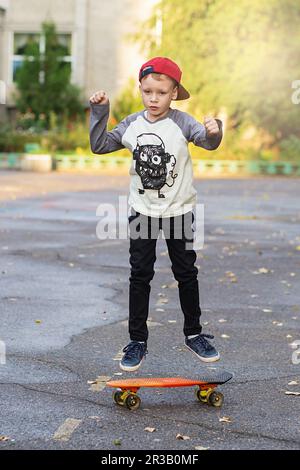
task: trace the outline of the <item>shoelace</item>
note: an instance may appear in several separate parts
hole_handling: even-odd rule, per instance
[[[125,352],[127,357],[130,358],[135,356],[137,352],[142,352],[144,348],[144,346],[142,343],[136,342],[131,342],[133,343],[129,343],[123,350],[123,352]],[[146,355],[148,351],[146,350],[145,349],[144,355]]]
[[[207,342],[206,338],[210,339],[214,339],[214,336],[209,334],[198,334],[200,335],[196,338],[194,339],[197,341],[201,341],[202,345],[206,348],[204,349],[211,349],[212,347],[208,341]]]

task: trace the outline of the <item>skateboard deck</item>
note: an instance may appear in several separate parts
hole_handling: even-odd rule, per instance
[[[198,386],[195,391],[197,399],[201,402],[217,407],[222,406],[224,396],[221,392],[214,390],[218,385],[226,384],[234,375],[226,371],[224,371],[214,375],[206,375],[193,379],[181,377],[167,377],[145,378],[141,377],[135,378],[115,380],[107,382],[107,386],[118,389],[113,392],[113,396],[114,402],[119,405],[124,406],[131,410],[138,409],[141,403],[141,399],[137,394],[138,390],[143,387],[160,388]]]

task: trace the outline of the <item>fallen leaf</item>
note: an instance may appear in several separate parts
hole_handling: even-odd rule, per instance
[[[229,338],[231,337],[225,334],[222,334],[221,337],[224,338]]]
[[[178,283],[179,282],[176,281],[172,282],[173,283],[167,285],[168,288],[174,289],[178,287]]]
[[[300,396],[300,392],[285,391],[285,394],[288,395]]]
[[[221,227],[217,227],[214,231],[213,233],[218,234],[225,234],[225,232]]]
[[[236,215],[229,217],[229,219],[238,220],[253,220],[258,219],[258,216],[254,215]]]
[[[261,273],[268,273],[271,271],[269,269],[262,267],[263,268],[259,268],[258,272]]]
[[[229,423],[231,422],[231,418],[226,416],[225,416],[221,418],[219,418],[219,422],[224,422]]]
[[[10,438],[6,436],[1,435],[0,437],[0,441],[6,441],[10,440]]]
[[[269,273],[272,271],[267,269],[268,268],[261,268],[257,271],[252,271],[253,274],[259,274],[263,273],[264,274]]]
[[[151,321],[147,321],[147,326],[150,328],[158,326],[162,326],[162,324],[158,322]]]
[[[160,256],[167,256],[168,254],[168,250],[162,252],[161,251]]]
[[[40,324],[41,324],[41,320],[37,320],[39,319],[35,320],[35,323]]]
[[[210,448],[209,447],[195,446],[194,449],[197,450],[209,450]]]
[[[91,387],[88,389],[94,392],[102,391],[105,387],[106,386],[106,382],[110,380],[112,378],[108,376],[99,376],[93,381],[88,381],[88,384],[91,384]]]
[[[235,277],[235,274],[234,273],[230,271],[226,271],[225,274],[227,277]]]
[[[298,385],[298,381],[292,381],[288,383],[289,387],[291,385]]]
[[[188,436],[183,435],[179,434],[177,434],[176,437],[176,439],[181,440],[190,440],[190,437]]]
[[[147,427],[143,429],[145,430],[143,431],[146,431],[152,433],[157,430],[155,429],[157,428]]]
[[[165,304],[168,303],[168,299],[166,298],[162,298],[162,297],[157,301],[157,305]]]
[[[274,321],[271,323],[277,326],[281,326],[284,324],[282,322]]]
[[[116,439],[113,441],[114,445],[120,446],[121,444],[121,439]]]

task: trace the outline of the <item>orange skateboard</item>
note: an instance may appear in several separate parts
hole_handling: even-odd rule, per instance
[[[139,408],[141,400],[137,394],[138,388],[145,387],[162,388],[175,387],[198,386],[195,391],[198,400],[203,403],[217,407],[221,407],[223,402],[223,395],[221,392],[213,390],[219,385],[221,385],[229,381],[234,376],[231,373],[224,371],[212,376],[205,376],[194,379],[190,379],[179,377],[157,378],[134,378],[109,381],[106,385],[110,387],[117,388],[117,390],[113,392],[113,399],[116,404],[126,407],[131,410],[135,410]]]

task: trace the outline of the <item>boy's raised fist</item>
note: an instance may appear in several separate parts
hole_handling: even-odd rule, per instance
[[[90,103],[97,104],[107,104],[109,101],[108,97],[106,95],[105,91],[101,90],[96,92],[90,97]]]
[[[207,116],[204,119],[204,125],[206,129],[208,135],[215,135],[219,133],[219,128],[217,122],[214,118]]]

